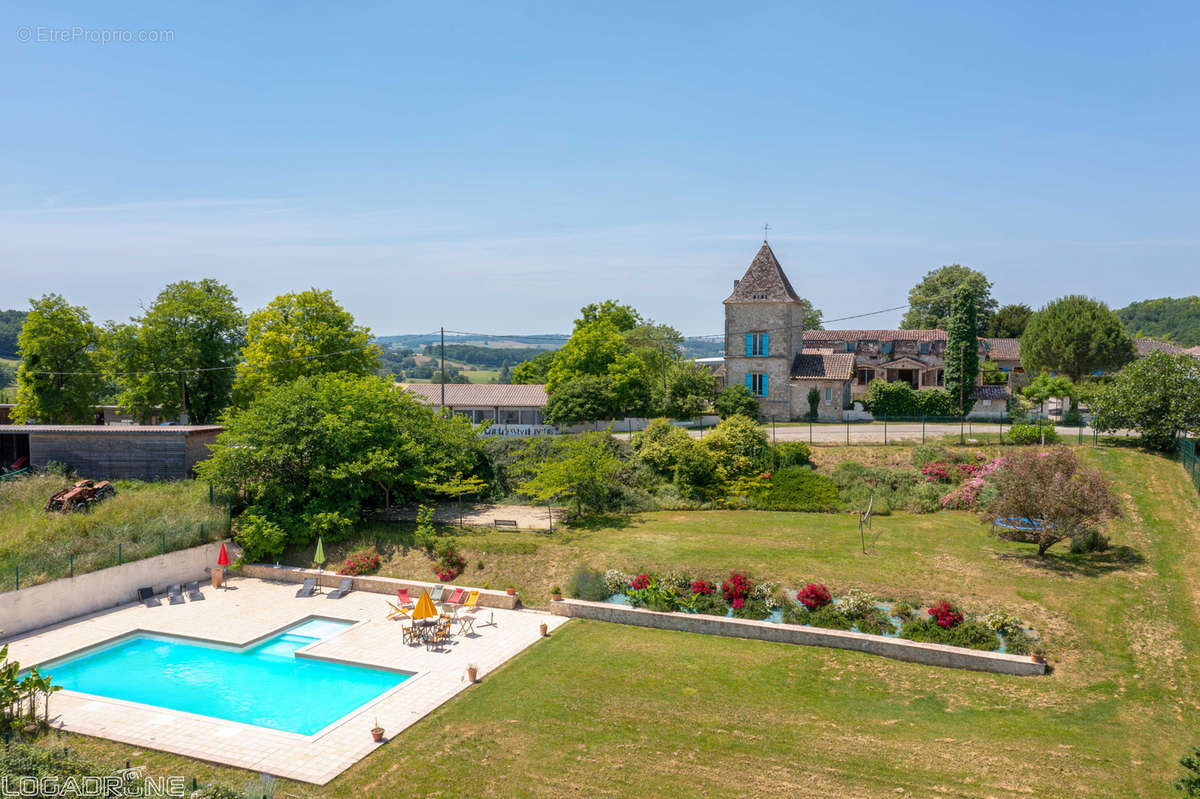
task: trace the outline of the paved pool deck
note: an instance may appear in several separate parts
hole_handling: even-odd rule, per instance
[[[400,622],[386,620],[388,595],[357,591],[335,601],[323,595],[296,599],[297,585],[249,578],[233,578],[229,590],[203,587],[204,600],[182,604],[148,608],[136,603],[0,641],[9,644],[9,657],[28,668],[137,631],[201,638],[241,646],[314,616],[353,621],[359,624],[307,648],[308,654],[344,662],[414,672],[414,676],[373,702],[348,710],[348,715],[310,737],[158,707],[64,690],[54,694],[51,705],[53,725],[65,730],[321,785],[381,746],[372,741],[370,732],[377,718],[389,740],[468,686],[466,671],[468,664],[477,664],[480,679],[540,639],[539,625],[545,622],[552,631],[566,621],[563,617],[532,610],[480,609],[473,635],[457,636],[440,652],[402,643]],[[304,697],[273,696],[264,690],[263,702],[304,702]]]

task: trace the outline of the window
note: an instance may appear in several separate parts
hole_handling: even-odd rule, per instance
[[[923,341],[918,343],[918,352],[921,354],[927,354],[931,352],[931,343],[927,341]]]
[[[769,353],[769,334],[765,333],[751,333],[746,335],[746,357],[766,357]]]
[[[845,344],[845,352],[850,353],[854,353],[856,350],[856,346],[857,342],[853,341],[846,341]]]
[[[860,385],[868,385],[874,378],[874,370],[869,368],[859,368],[857,371],[857,383]]]
[[[885,354],[891,354],[893,351],[894,341],[883,341],[881,347],[881,352]]]
[[[747,373],[746,378],[746,386],[752,395],[760,397],[765,397],[768,395],[769,385],[768,375],[761,373]]]
[[[832,387],[826,387],[824,392],[825,398],[825,403],[832,403],[833,397]]]
[[[936,383],[937,386],[944,386],[944,370],[942,369],[937,370]]]

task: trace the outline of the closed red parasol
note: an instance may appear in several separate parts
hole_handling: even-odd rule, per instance
[[[220,548],[217,563],[223,567],[230,565],[230,559],[224,542],[222,542]]]
[[[217,562],[219,568],[211,569],[211,580],[213,588],[220,588],[223,583],[223,576],[224,567],[230,566],[230,559],[224,541],[220,546]]]

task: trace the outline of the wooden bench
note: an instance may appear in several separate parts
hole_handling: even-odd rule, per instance
[[[517,529],[518,525],[517,521],[504,519],[494,519],[493,521],[494,527],[499,528],[501,527]]]

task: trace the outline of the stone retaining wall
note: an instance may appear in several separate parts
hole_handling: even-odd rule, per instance
[[[214,542],[176,551],[0,594],[0,638],[24,632],[135,601],[138,587],[150,586],[157,593],[165,593],[169,585],[197,580],[207,580],[209,571],[216,563],[221,542]],[[237,557],[238,549],[229,542],[230,556]]]
[[[687,632],[747,638],[786,643],[849,649],[901,660],[946,667],[1024,676],[1045,674],[1045,664],[1035,662],[1029,657],[906,640],[891,637],[805,626],[686,613],[665,613],[618,604],[566,599],[551,603],[551,612],[558,615]]]
[[[267,564],[251,564],[243,567],[240,573],[248,577],[285,582],[302,583],[307,577],[317,577],[319,586],[336,588],[344,576],[328,570],[319,570]],[[434,583],[367,575],[352,577],[353,590],[386,594],[395,597],[399,588],[407,588],[414,601],[422,590],[431,591],[438,584]],[[510,595],[502,591],[454,585],[468,590],[478,590],[480,594],[478,604],[483,607],[506,609],[515,609],[519,601],[519,595]]]

